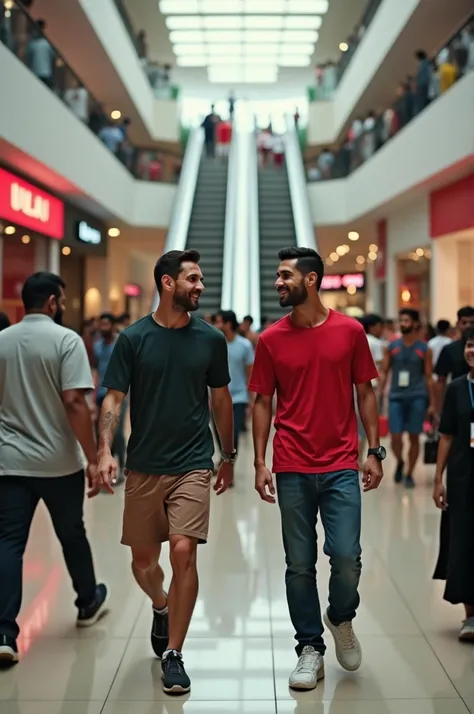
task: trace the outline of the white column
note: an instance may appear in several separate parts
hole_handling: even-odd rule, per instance
[[[48,254],[49,246],[50,239],[42,238],[35,238],[34,246],[35,248],[35,272],[45,271],[49,271],[49,258]]]
[[[376,294],[378,287],[377,282],[375,276],[375,264],[372,262],[368,262],[366,268],[365,274],[366,282],[366,313],[372,313],[376,312],[376,307],[377,299]]]
[[[386,283],[386,313],[385,317],[394,318],[398,315],[398,307],[399,303],[398,298],[398,273],[397,260],[395,255],[391,255],[389,251],[387,258]]]
[[[459,266],[458,245],[456,239],[447,237],[438,239],[432,242],[432,253],[430,269],[430,319],[433,324],[440,319],[449,319],[453,324],[457,320],[456,313],[460,306],[459,301]],[[471,269],[470,263],[467,270]]]
[[[50,239],[48,247],[48,268],[50,272],[59,275],[60,273],[60,241],[58,240]]]

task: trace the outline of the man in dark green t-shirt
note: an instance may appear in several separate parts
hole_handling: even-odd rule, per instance
[[[223,446],[223,461],[214,488],[219,495],[232,483],[235,454],[233,440],[233,407],[227,386],[230,382],[226,340],[221,332],[192,314],[198,307],[200,295],[204,289],[197,250],[167,252],[156,263],[154,275],[160,298],[158,310],[125,329],[118,338],[102,384],[108,389],[101,411],[99,431],[99,478],[109,491],[117,467],[110,451],[125,395],[130,391],[131,432],[128,448],[122,543],[131,547],[133,572],[138,583],[153,602],[152,646],[157,656],[162,658],[163,684],[165,692],[184,693],[190,690],[190,680],[184,669],[181,651],[197,597],[198,581],[196,566],[196,545],[207,540],[210,505],[210,483],[213,466],[213,441],[209,426],[209,388],[214,417]],[[158,563],[161,543],[170,540],[170,553],[173,575],[168,597],[163,588],[164,574]]]

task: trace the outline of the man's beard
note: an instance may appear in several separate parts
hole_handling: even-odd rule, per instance
[[[401,327],[400,330],[401,334],[405,335],[409,335],[410,334],[414,331],[414,327]]]
[[[290,290],[288,288],[286,295],[280,297],[279,303],[281,307],[295,307],[304,303],[308,296],[307,290],[304,284],[302,282],[299,286]]]
[[[199,300],[193,300],[189,294],[185,293],[180,293],[176,292],[174,296],[173,304],[174,308],[180,311],[185,312],[190,312],[198,310],[199,306]]]
[[[107,340],[108,339],[112,336],[112,332],[110,331],[101,331],[101,335],[103,339]]]
[[[56,324],[61,325],[63,324],[63,310],[62,310],[58,308],[56,311],[56,312],[53,317],[53,320]]]

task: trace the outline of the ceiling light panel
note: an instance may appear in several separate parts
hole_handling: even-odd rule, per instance
[[[282,55],[278,61],[279,66],[284,67],[305,67],[310,65],[311,61],[311,57],[303,55]]]
[[[187,43],[200,43],[204,42],[206,38],[204,33],[199,30],[174,30],[169,33],[169,38],[172,44]]]
[[[242,2],[239,0],[200,0],[199,7],[199,12],[203,14],[237,14],[243,12]]]
[[[287,13],[290,14],[324,14],[327,12],[329,4],[328,0],[287,0]]]
[[[243,10],[245,13],[262,14],[284,14],[287,4],[287,0],[243,0]]]
[[[284,27],[290,29],[309,29],[318,30],[321,26],[322,22],[322,18],[317,15],[312,15],[308,16],[304,15],[289,15],[284,18]]]
[[[203,56],[182,55],[177,57],[177,65],[181,67],[206,67],[208,64],[208,57],[203,55]]]
[[[160,0],[160,5],[159,3],[160,10],[163,14],[167,15],[186,14],[184,15],[196,14],[200,12],[200,4],[199,0]]]
[[[283,28],[283,16],[273,15],[244,15],[244,27],[251,29],[279,29]]]
[[[280,53],[283,54],[302,55],[306,55],[311,56],[314,51],[314,46],[311,44],[305,44],[303,43],[299,44],[295,44],[285,43],[280,45]]]
[[[199,44],[178,44],[174,45],[173,49],[176,55],[205,55],[207,52],[207,46],[203,44]]]
[[[203,15],[201,20],[203,28],[210,29],[239,29],[243,27],[243,15],[224,15],[220,16],[212,15]]]
[[[278,72],[276,67],[261,67],[241,66],[222,65],[218,66],[210,66],[208,70],[208,76],[210,81],[214,83],[234,84],[241,83],[273,83],[277,81]]]
[[[310,43],[314,44],[318,39],[318,32],[310,30],[283,30],[281,34],[281,42],[306,43]]]
[[[172,16],[166,17],[165,21],[167,26],[171,30],[196,30],[202,27],[201,17],[194,15],[192,16]]]

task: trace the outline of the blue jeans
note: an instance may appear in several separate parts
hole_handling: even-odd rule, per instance
[[[323,626],[316,579],[317,545],[316,524],[319,510],[325,533],[324,553],[330,558],[331,572],[329,587],[329,603],[328,616],[332,623],[337,625],[343,622],[353,620],[360,600],[358,590],[361,568],[360,532],[361,528],[361,494],[358,474],[355,469],[317,474],[289,473],[277,473],[276,478],[279,505],[281,513],[283,538],[286,559],[286,589],[290,616],[296,632],[295,637],[298,643],[296,650],[298,656],[305,645],[312,645],[319,653],[324,654]]]

